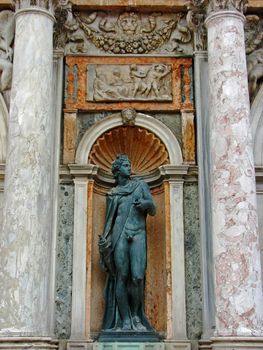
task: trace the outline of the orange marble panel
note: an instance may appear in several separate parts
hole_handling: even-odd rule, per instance
[[[63,164],[67,164],[74,163],[75,157],[76,135],[76,129],[77,111],[75,110],[69,111],[71,110],[64,110],[64,127],[63,158]]]
[[[165,208],[163,204],[164,202],[164,192],[162,187],[153,190],[152,193],[157,209],[156,216],[147,218],[147,267],[146,274],[145,297],[145,312],[151,324],[157,331],[163,335],[166,335],[167,321],[166,287],[167,283],[166,268],[165,264],[166,260],[165,231]]]
[[[76,56],[66,56],[67,71],[66,78],[66,93],[65,102],[66,108],[76,108],[82,110],[105,110],[109,111],[120,110],[127,108],[133,108],[137,110],[145,110],[172,111],[184,109],[193,109],[193,104],[190,98],[190,93],[191,89],[190,84],[192,84],[189,73],[189,70],[192,65],[192,58],[160,57],[98,57]],[[87,101],[87,87],[89,77],[87,71],[88,64],[120,65],[135,64],[159,64],[170,64],[172,68],[172,93],[173,97],[172,101],[137,101],[103,102]],[[182,95],[185,97],[183,101]]]
[[[106,191],[102,190],[95,185],[94,187],[93,206],[92,210],[93,220],[92,240],[91,263],[91,299],[86,302],[90,304],[91,311],[90,318],[90,327],[91,337],[96,337],[101,329],[104,312],[104,300],[103,293],[106,281],[106,274],[101,270],[99,260],[100,262],[100,258],[98,248],[98,237],[103,231],[105,218],[106,202]]]
[[[182,131],[183,151],[183,155],[184,163],[189,164],[195,164],[195,133],[194,120],[194,116],[193,112],[183,111],[182,112]]]
[[[167,286],[166,277],[166,244],[165,221],[164,192],[163,187],[152,190],[152,193],[157,206],[157,211],[156,216],[147,218],[147,264],[145,294],[145,311],[148,318],[155,329],[162,334],[166,334],[167,319],[166,312],[167,308],[166,301],[166,290]],[[104,303],[103,294],[106,278],[106,274],[102,272],[99,263],[98,240],[98,235],[102,233],[105,219],[106,194],[107,190],[95,185],[93,197],[93,215],[91,251],[88,256],[92,258],[88,264],[91,264],[91,278],[90,299],[88,299],[89,295],[87,293],[87,305],[88,303],[87,312],[90,312],[90,321],[89,321],[91,337],[96,337],[100,333],[104,311]]]

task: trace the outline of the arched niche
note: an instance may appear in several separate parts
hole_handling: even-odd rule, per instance
[[[252,133],[253,143],[254,155],[255,165],[258,166],[263,166],[263,84],[253,102],[251,109],[251,121]]]
[[[8,112],[4,99],[0,92],[0,163],[5,163],[6,158],[7,138],[7,130],[8,116]]]
[[[143,169],[139,172],[151,186],[152,193],[159,209],[159,213],[155,217],[148,220],[147,234],[152,234],[148,239],[148,263],[146,281],[146,313],[157,330],[168,340],[186,340],[186,334],[184,242],[183,211],[183,176],[187,171],[188,166],[183,165],[181,148],[174,134],[162,123],[150,116],[141,113],[137,114],[133,126],[124,126],[120,112],[106,118],[87,130],[79,144],[76,154],[76,163],[70,166],[71,173],[74,177],[75,189],[74,224],[72,312],[71,339],[94,339],[100,329],[103,313],[103,290],[106,277],[100,269],[97,244],[98,236],[103,231],[105,212],[105,196],[114,182],[110,172],[111,161],[119,151],[120,139],[131,133],[130,137],[134,142],[133,149],[140,147],[136,138],[140,133],[143,137],[140,142],[147,144],[151,143],[155,145],[158,154],[155,159],[155,166],[148,168],[148,172]],[[110,153],[108,144],[116,142],[117,146]],[[103,157],[103,152],[107,153],[107,162]],[[137,157],[143,150],[137,148]],[[101,175],[99,170],[104,167]]]
[[[263,84],[257,94],[253,102],[251,109],[251,122],[253,145],[255,166],[258,167],[263,167]],[[261,265],[263,268],[263,187],[262,180],[257,181],[257,200],[259,227],[260,250],[261,254]],[[263,269],[262,271],[262,282],[263,280]]]
[[[169,128],[163,124],[163,123],[152,117],[141,113],[137,113],[135,118],[134,125],[135,126],[141,127],[152,132],[153,134],[157,135],[165,146],[168,152],[171,165],[182,165],[183,161],[181,149],[179,144],[176,138]],[[88,159],[92,146],[96,142],[97,138],[107,131],[111,129],[115,128],[123,124],[121,113],[117,113],[99,122],[89,129],[84,135],[77,149],[76,154],[76,164],[88,164]]]

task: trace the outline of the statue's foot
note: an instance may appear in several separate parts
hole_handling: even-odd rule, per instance
[[[138,316],[134,316],[133,319],[133,324],[136,330],[141,331],[146,331],[147,329],[141,322],[140,318]]]
[[[130,319],[125,320],[123,321],[123,325],[122,330],[131,330],[132,328]]]

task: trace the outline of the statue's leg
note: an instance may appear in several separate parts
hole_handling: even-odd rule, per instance
[[[143,308],[144,292],[144,281],[146,265],[146,241],[145,234],[137,234],[134,238],[131,244],[130,250],[131,272],[132,277],[131,296],[132,296],[131,301],[131,311],[133,319],[134,326],[139,330],[144,330],[146,329],[141,323],[139,316],[139,310]]]
[[[118,241],[115,248],[114,253],[114,257],[116,269],[116,297],[118,306],[121,316],[123,323],[123,329],[131,329],[131,323],[129,311],[128,293],[127,288],[127,283],[129,272],[129,252],[128,254],[129,249],[127,240],[125,236],[121,236]]]

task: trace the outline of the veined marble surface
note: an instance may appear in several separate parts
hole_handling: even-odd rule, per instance
[[[52,61],[53,49],[52,45],[53,23],[50,17],[46,15],[44,10],[38,13],[29,9],[18,14],[16,20],[16,31],[14,61],[13,80],[10,115],[8,151],[6,170],[6,183],[3,231],[0,246],[0,263],[1,267],[0,276],[0,293],[1,297],[0,308],[0,335],[34,335],[43,336],[50,335],[49,322],[49,283],[51,235],[51,158],[53,133],[52,116]]]
[[[251,135],[250,133],[249,106],[243,23],[243,16],[237,12],[223,11],[211,15],[207,20],[210,91],[211,145],[212,173],[212,200],[213,234],[216,310],[216,336],[263,336],[263,302],[257,221],[255,185]]]

